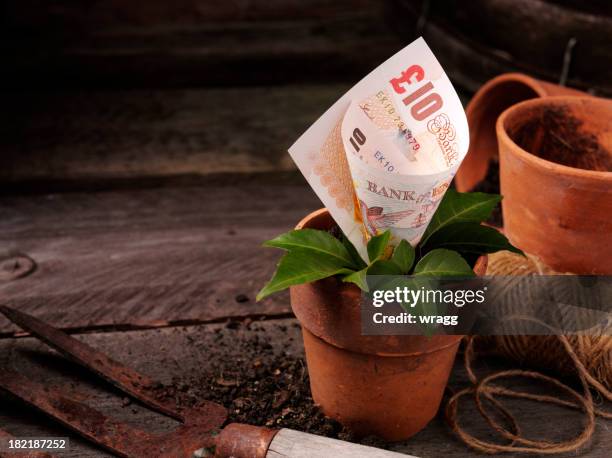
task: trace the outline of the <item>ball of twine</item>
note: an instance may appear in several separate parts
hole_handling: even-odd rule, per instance
[[[565,376],[571,376],[576,374],[575,364],[567,353],[564,347],[556,336],[542,336],[507,335],[481,338],[482,347],[493,348],[495,352],[522,365],[551,370]],[[607,325],[591,328],[588,334],[573,334],[565,336],[571,347],[580,361],[591,375],[602,383],[608,390],[612,390],[612,323]],[[510,252],[503,251],[491,255],[486,275],[551,275],[556,273],[533,258],[525,258]],[[581,319],[570,315],[562,318],[569,320]]]
[[[472,386],[455,393],[449,400],[446,407],[446,418],[453,431],[470,447],[486,453],[510,452],[532,454],[553,454],[574,451],[589,441],[595,429],[595,416],[612,419],[612,414],[594,406],[591,389],[597,390],[605,400],[612,401],[612,340],[609,325],[605,324],[588,335],[575,335],[527,336],[516,335],[468,338],[464,355],[464,363]],[[495,396],[526,399],[582,410],[586,416],[582,432],[571,440],[556,442],[529,439],[523,436],[517,420]],[[486,348],[493,348],[493,352],[515,361],[524,366],[553,370],[563,375],[571,375],[578,378],[582,387],[582,394],[550,376],[531,370],[508,370],[491,374],[479,380],[472,368],[477,340]],[[482,440],[471,435],[461,427],[457,419],[459,399],[468,395],[473,396],[477,409],[494,431],[511,443],[506,445]],[[529,259],[507,252],[501,252],[490,256],[487,275],[538,275],[555,273],[534,259]],[[521,377],[543,381],[566,393],[571,400],[554,396],[513,390],[491,382],[504,378]],[[500,425],[484,406],[483,399],[496,409],[510,424],[510,430]],[[562,316],[560,320],[570,320],[572,316]]]

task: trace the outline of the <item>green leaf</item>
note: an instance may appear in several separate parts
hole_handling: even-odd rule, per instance
[[[405,240],[401,240],[399,244],[395,248],[392,255],[391,259],[399,268],[402,274],[408,274],[414,262],[415,256],[415,251],[413,247]]]
[[[423,248],[428,251],[435,248],[445,248],[463,253],[471,253],[475,254],[492,253],[503,250],[511,251],[520,254],[524,254],[521,250],[513,246],[504,235],[494,228],[467,222],[469,223],[459,223],[448,225],[433,233]]]
[[[420,299],[409,307],[405,303],[401,304],[404,310],[418,317],[423,316],[434,316],[439,315],[443,309],[443,305],[435,301],[426,302],[421,295]],[[414,276],[409,278],[411,284],[410,288],[414,290],[422,289],[426,291],[439,289],[439,282],[435,279],[425,276]],[[418,324],[425,336],[430,337],[434,334],[438,325],[432,323],[422,322],[419,320]]]
[[[401,275],[401,270],[394,262],[387,260],[377,260],[362,270],[349,274],[342,278],[342,282],[351,282],[355,284],[364,291],[369,291],[369,287],[367,283],[367,276],[372,275],[383,275],[388,276]]]
[[[402,274],[401,270],[397,264],[389,260],[377,260],[369,266],[367,274],[370,275],[400,275]]]
[[[349,253],[354,262],[357,266],[358,270],[359,269],[365,268],[367,265],[358,252],[355,247],[349,239],[342,232],[341,237],[341,241]]]
[[[336,258],[343,266],[350,267],[355,269],[360,267],[353,259],[350,253],[342,242],[327,232],[326,231],[311,229],[299,229],[290,231],[264,243],[264,246],[280,248],[285,250],[304,249]]]
[[[368,241],[367,248],[368,256],[371,263],[383,256],[388,245],[390,240],[391,234],[389,230],[388,230],[383,233],[373,237]]]
[[[339,274],[347,274],[351,272],[338,257],[333,256],[309,249],[294,248],[282,257],[272,278],[264,287],[257,296],[258,301],[275,292],[283,290],[292,285],[302,284],[318,280]]]
[[[414,270],[414,275],[441,276],[470,277],[475,275],[472,269],[462,256],[457,252],[446,249],[435,249],[426,254],[417,264]]]
[[[353,283],[359,287],[363,291],[370,291],[367,282],[367,272],[368,268],[367,267],[355,272],[354,272],[343,277],[342,280],[344,282],[348,282]]]
[[[425,232],[421,240],[421,245],[425,244],[431,235],[442,228],[453,223],[466,222],[474,222],[479,223],[489,218],[493,210],[501,200],[501,195],[482,193],[460,193],[450,188],[446,193]]]

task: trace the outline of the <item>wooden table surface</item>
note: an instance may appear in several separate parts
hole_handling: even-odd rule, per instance
[[[75,333],[78,337],[163,383],[190,380],[210,373],[210,352],[221,351],[214,339],[220,328],[227,338],[247,339],[259,331],[272,336],[274,352],[284,352],[300,358],[303,354],[300,332],[290,312],[287,294],[279,294],[258,304],[253,300],[258,289],[271,274],[279,252],[261,247],[261,242],[292,227],[302,216],[321,205],[300,176],[289,173],[269,175],[237,175],[220,179],[212,177],[160,187],[23,195],[0,196],[0,244],[3,260],[20,253],[34,259],[37,269],[22,279],[0,282],[1,301]],[[133,404],[127,410],[119,393],[68,363],[33,338],[20,336],[20,330],[1,317],[0,322],[0,366],[11,368],[80,396],[109,413],[141,427],[158,430],[172,427],[171,423]],[[71,449],[61,456],[105,456],[102,451],[75,437],[34,411],[5,396],[0,397],[0,427],[18,436],[71,436]],[[512,408],[529,437],[567,438],[580,431],[581,417],[577,412],[540,404],[511,401]],[[452,435],[442,418],[435,418],[427,428],[411,440],[390,446],[394,450],[424,457],[475,455]],[[608,423],[600,421],[591,444],[575,456],[609,457],[612,439]],[[469,430],[488,440],[495,438],[471,407],[462,416]],[[465,372],[457,362],[449,387],[456,389],[466,385]],[[224,323],[230,318],[240,322],[253,321],[252,326],[227,327]],[[500,363],[494,362],[480,368],[485,371],[497,368]],[[224,357],[240,358],[226,347]],[[284,325],[289,331],[280,333],[277,326]]]
[[[317,0],[215,2],[148,0],[125,2],[23,1],[9,0],[0,34],[7,60],[0,116],[0,301],[62,328],[165,384],[189,384],[223,371],[223,361],[245,360],[240,352],[262,333],[271,337],[272,349],[253,358],[269,359],[277,352],[303,359],[301,335],[285,292],[256,304],[254,296],[273,271],[279,252],[261,247],[261,242],[291,228],[303,216],[321,205],[286,153],[287,147],[356,81],[422,32],[459,90],[475,90],[484,80],[502,71],[517,71],[505,53],[482,53],[477,42],[446,26],[445,13],[456,16],[454,9],[419,1]],[[64,360],[0,316],[0,367],[10,367],[49,385],[56,385],[112,415],[145,429],[165,431],[174,424],[124,399],[124,395]],[[71,436],[71,448],[62,456],[87,457],[107,455],[30,409],[0,393],[0,428],[18,436]],[[582,419],[578,413],[542,404],[512,401],[512,407],[530,438],[570,438],[579,431]],[[417,436],[389,448],[423,457],[475,455],[454,437],[439,417]],[[608,457],[612,444],[609,424],[600,421],[590,446],[572,456]],[[484,439],[494,439],[488,427],[468,406],[463,417],[468,429]],[[35,270],[21,279],[3,280],[24,255],[35,262]],[[449,382],[452,390],[468,385],[465,372],[458,362]],[[488,361],[480,366],[484,374],[505,364]],[[218,337],[241,345],[219,347]]]

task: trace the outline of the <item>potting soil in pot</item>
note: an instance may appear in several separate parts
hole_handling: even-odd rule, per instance
[[[513,141],[523,149],[543,159],[564,165],[577,168],[600,171],[612,171],[612,153],[598,141],[598,137],[587,131],[582,121],[574,116],[568,108],[561,106],[552,106],[539,109],[540,113],[529,118],[529,120],[508,133]]]

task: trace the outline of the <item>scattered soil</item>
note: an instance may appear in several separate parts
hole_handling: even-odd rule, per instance
[[[540,110],[539,116],[533,116],[529,121],[510,132],[510,136],[519,146],[535,155],[547,160],[571,167],[601,171],[612,171],[612,154],[598,142],[597,136],[584,130],[582,121],[574,116],[567,107],[560,106],[558,107],[546,107]]]
[[[207,365],[207,374],[196,374],[188,379],[175,380],[170,384],[158,387],[157,394],[158,399],[175,400],[177,408],[195,406],[205,399],[217,402],[229,409],[228,423],[237,422],[279,428],[284,427],[338,439],[356,442],[357,438],[352,432],[333,419],[326,417],[314,403],[310,393],[308,370],[301,352],[292,351],[289,344],[294,341],[299,324],[275,325],[276,331],[271,334],[257,324],[247,322],[232,322],[215,330],[214,340],[214,350],[209,353],[211,361]],[[386,442],[373,437],[359,439],[362,444],[385,448]],[[195,347],[201,345],[202,341],[190,340],[188,344]]]

